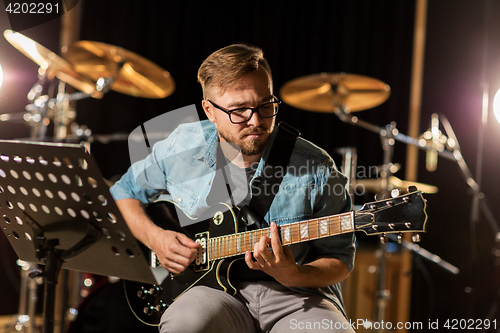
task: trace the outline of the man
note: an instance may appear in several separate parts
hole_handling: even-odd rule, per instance
[[[350,210],[350,200],[344,189],[346,178],[338,173],[330,156],[324,151],[299,137],[295,144],[286,173],[268,211],[263,213],[265,225],[271,228],[271,237],[263,237],[255,243],[253,253],[247,252],[242,270],[265,273],[245,280],[243,273],[234,283],[239,293],[234,296],[209,287],[195,286],[180,297],[164,312],[160,325],[160,332],[288,332],[293,331],[316,332],[329,331],[352,332],[345,317],[338,284],[346,277],[354,264],[354,234],[347,234],[286,246],[281,245],[277,225],[346,212]],[[218,161],[227,160],[228,182],[232,186],[229,195],[233,203],[240,207],[248,204],[264,174],[264,168],[274,138],[275,120],[279,102],[274,95],[270,68],[260,49],[248,45],[236,44],[217,50],[205,60],[198,71],[198,78],[203,91],[202,107],[208,119],[199,123],[182,125],[165,140],[156,144],[151,155],[146,160],[134,164],[112,189],[112,193],[128,225],[135,237],[156,253],[163,267],[175,275],[182,272],[194,261],[199,245],[183,234],[159,228],[149,220],[142,207],[156,198],[165,189],[187,215],[198,216],[210,201]],[[219,142],[221,153],[217,156]],[[137,184],[138,177],[142,184]]]

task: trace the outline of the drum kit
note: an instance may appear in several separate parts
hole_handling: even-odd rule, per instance
[[[27,113],[22,117],[31,127],[31,140],[47,141],[47,127],[52,121],[54,128],[53,140],[57,142],[66,141],[73,141],[90,138],[91,132],[87,129],[78,127],[74,122],[77,113],[70,107],[70,102],[87,98],[101,99],[105,93],[111,90],[136,97],[149,98],[153,99],[164,98],[172,94],[175,89],[175,83],[170,73],[152,62],[137,54],[119,47],[98,42],[80,41],[73,44],[61,57],[29,38],[17,32],[6,30],[3,35],[9,43],[39,66],[38,75],[39,80],[28,93],[28,98],[32,103],[26,106]],[[42,95],[43,85],[46,81],[53,81],[56,77],[60,82],[57,97],[51,98],[47,95]],[[15,114],[2,114],[0,119],[5,121],[17,118]],[[69,94],[66,93],[66,83],[78,91]]]
[[[7,29],[3,35],[10,44],[39,66],[38,75],[39,80],[27,94],[31,104],[27,105],[23,118],[31,127],[31,140],[43,141],[47,140],[48,125],[52,122],[54,129],[53,140],[57,142],[72,141],[91,141],[91,132],[84,130],[74,123],[76,112],[71,106],[70,102],[88,98],[100,99],[109,90],[137,97],[159,99],[171,95],[175,89],[175,83],[169,72],[139,55],[120,47],[92,41],[78,41],[68,48],[61,57],[26,36]],[[389,98],[391,90],[388,85],[376,79],[359,75],[343,73],[322,73],[301,77],[288,82],[280,89],[280,96],[285,103],[302,110],[323,113],[333,113],[342,121],[379,134],[384,148],[384,160],[380,179],[356,179],[356,148],[347,148],[340,150],[344,158],[343,171],[348,177],[350,191],[355,186],[363,186],[368,192],[388,194],[393,190],[404,190],[412,186],[416,186],[425,193],[436,193],[438,189],[434,186],[403,180],[393,176],[392,151],[395,141],[400,141],[417,146],[422,149],[437,149],[430,144],[430,139],[412,138],[399,133],[394,122],[382,128],[357,118],[353,113],[378,106]],[[59,88],[55,98],[42,94],[44,82],[59,79]],[[0,120],[7,121],[15,118],[15,114],[1,114]],[[26,322],[19,320],[17,324],[22,330],[30,329]],[[66,84],[78,91],[71,93],[66,92]],[[33,307],[26,304],[25,299],[22,311]],[[27,288],[32,285],[25,281],[21,284]],[[439,153],[447,154],[446,150]],[[22,294],[29,295],[30,291]]]
[[[30,141],[81,142],[89,149],[89,143],[99,139],[106,143],[112,140],[127,140],[126,136],[118,135],[102,136],[92,136],[91,131],[75,124],[76,111],[71,107],[70,102],[88,98],[100,99],[110,90],[136,97],[156,99],[165,98],[175,91],[175,83],[169,72],[139,55],[119,47],[98,42],[80,41],[72,44],[62,58],[33,40],[17,32],[6,30],[3,35],[11,45],[39,66],[38,73],[38,81],[28,93],[28,99],[31,103],[26,106],[22,121],[29,124],[31,132]],[[13,331],[34,332],[39,328],[34,322],[36,307],[38,286],[34,279],[29,277],[29,272],[35,269],[37,265],[18,260],[21,271],[21,289],[18,313],[11,323],[2,326]],[[74,274],[62,279],[62,284],[72,291],[69,295],[61,296],[61,304],[69,304],[67,313],[60,316],[61,328],[65,326],[64,321],[66,316],[70,319],[84,299],[99,281],[102,286],[102,277],[84,273]],[[60,81],[56,97],[43,95],[43,85],[56,79]],[[0,121],[13,121],[19,119],[18,114],[0,114]],[[66,84],[78,91],[70,93],[66,92]],[[53,136],[49,136],[48,129],[50,123],[53,123]]]

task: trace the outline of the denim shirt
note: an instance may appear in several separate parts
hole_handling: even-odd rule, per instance
[[[217,172],[216,163],[216,155],[219,138],[213,122],[205,121],[182,124],[165,139],[156,143],[153,147],[152,152],[143,160],[134,163],[116,184],[112,186],[111,193],[115,200],[134,198],[145,204],[154,202],[166,189],[172,201],[191,219],[207,219],[204,213],[207,208],[207,198],[209,193],[220,192],[228,196],[225,184],[213,183]],[[346,178],[336,170],[334,161],[325,151],[306,140],[298,137],[286,173],[271,205],[263,219],[268,223],[274,222],[279,225],[347,212],[351,209],[350,199],[345,188]],[[298,265],[310,262],[320,256],[327,256],[339,259],[352,271],[354,263],[354,232],[295,244],[290,246]],[[343,306],[340,291],[340,285],[336,285],[324,288],[293,288],[301,291],[322,295],[334,303],[343,312]],[[265,171],[264,166],[275,136],[273,133],[250,183],[250,189],[259,182]],[[221,190],[213,191],[217,185]]]

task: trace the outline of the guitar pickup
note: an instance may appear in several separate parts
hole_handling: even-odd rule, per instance
[[[194,264],[194,272],[207,270],[209,267],[209,261],[207,248],[208,246],[208,232],[204,232],[195,235],[195,242],[196,242],[201,245],[197,252],[196,258]]]

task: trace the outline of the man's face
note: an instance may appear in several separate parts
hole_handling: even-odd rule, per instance
[[[243,155],[252,156],[261,154],[274,127],[275,121],[275,117],[269,118],[261,118],[256,111],[248,121],[240,124],[233,124],[230,120],[228,114],[216,108],[207,101],[203,101],[203,107],[210,121],[215,123],[221,142],[227,142],[235,144],[239,147]],[[229,110],[246,107],[256,107],[262,104],[273,100],[272,87],[268,76],[264,69],[260,68],[257,72],[247,74],[233,87],[229,89],[222,95],[218,94],[209,99],[224,109]]]

